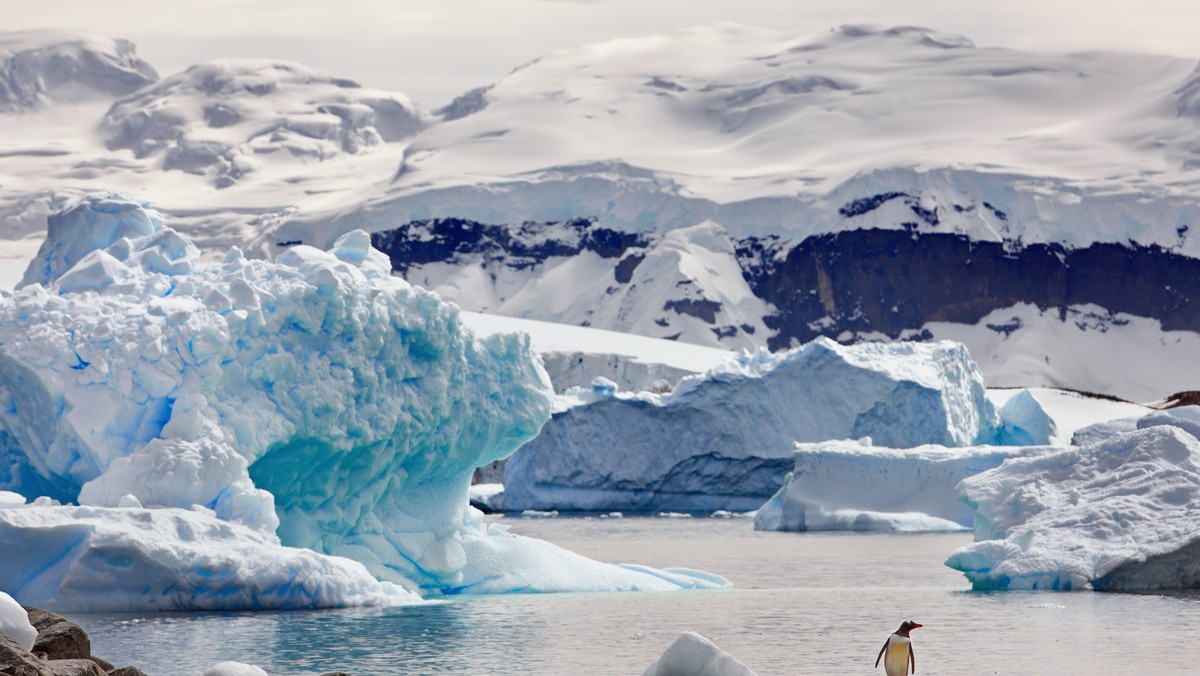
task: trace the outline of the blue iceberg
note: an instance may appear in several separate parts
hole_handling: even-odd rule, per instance
[[[218,522],[201,529],[242,528],[265,537],[262,555],[281,560],[279,571],[319,570],[324,563],[296,563],[294,553],[266,553],[271,543],[354,560],[375,580],[422,594],[609,588],[659,589],[723,584],[706,576],[604,566],[485,525],[467,501],[473,468],[509,455],[538,432],[550,415],[553,390],[526,336],[498,334],[480,340],[462,326],[456,308],[390,274],[390,263],[361,230],[345,234],[327,251],[296,245],[270,262],[248,259],[235,247],[217,262],[202,263],[196,247],[141,201],[110,192],[76,199],[53,217],[48,238],[16,293],[0,296],[0,489],[40,500],[0,510],[0,542],[19,545],[0,549],[1,588],[27,603],[61,600],[67,585],[86,586],[89,575],[128,590],[140,589],[139,548],[154,541],[155,508],[187,511],[168,529],[185,543],[196,513]],[[266,589],[234,607],[284,607],[376,602],[383,592],[373,588],[359,595],[333,593],[304,600],[269,602]],[[173,595],[170,608],[225,607],[201,584],[195,593]],[[74,540],[42,549],[21,544],[37,541],[38,526],[75,532]],[[548,578],[540,570],[513,568],[522,557],[566,570]],[[128,566],[96,565],[115,541]],[[96,598],[80,610],[133,609],[113,599]],[[93,522],[121,522],[122,528],[78,527],[81,512]],[[213,569],[237,568],[236,560],[210,564]],[[130,524],[148,524],[140,536]]]

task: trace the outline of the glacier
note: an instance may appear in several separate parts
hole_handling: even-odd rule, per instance
[[[267,544],[353,559],[379,581],[422,594],[589,589],[663,589],[726,584],[708,574],[605,566],[483,523],[481,514],[468,506],[468,485],[473,468],[504,457],[536,434],[551,412],[553,391],[526,337],[506,333],[479,339],[463,327],[457,309],[391,275],[388,262],[361,230],[344,235],[327,251],[297,246],[270,262],[248,259],[235,247],[214,263],[200,263],[198,249],[138,198],[101,192],[69,202],[53,219],[52,230],[19,289],[0,298],[0,489],[39,500],[1,510],[5,541],[46,545],[4,548],[0,561],[11,576],[3,586],[17,597],[68,603],[66,590],[102,579],[137,590],[146,554],[159,536],[182,547],[198,533],[228,533],[230,544],[216,563],[182,556],[186,574],[202,577],[245,564],[260,550],[283,571],[319,577],[340,565],[291,551],[265,554]],[[172,595],[171,608],[221,607],[222,586],[214,582]],[[91,610],[111,609],[124,603],[113,596],[77,601]],[[309,605],[356,603],[349,595],[330,593]],[[264,594],[248,593],[244,607],[263,603]]]
[[[841,345],[827,339],[820,339],[784,353],[744,352],[701,375],[682,378],[669,393],[624,393],[602,378],[591,390],[574,389],[559,398],[558,409],[539,435],[516,452],[504,465],[504,510],[547,509],[591,511],[699,511],[756,509],[776,491],[791,466],[794,442],[869,437],[881,445],[903,448],[927,444],[962,446],[995,441],[1001,430],[1000,419],[987,397],[980,373],[964,347],[951,342]]]
[[[1195,527],[1200,515],[1200,447],[1200,408],[1187,407],[1144,416],[1133,431],[1117,432],[1106,439],[1036,457],[1014,459],[962,482],[960,490],[963,499],[975,510],[975,541],[953,552],[945,564],[964,573],[976,590],[1013,589],[1127,591],[1200,588],[1200,534]]]

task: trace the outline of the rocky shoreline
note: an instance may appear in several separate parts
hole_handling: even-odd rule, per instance
[[[8,676],[147,676],[141,670],[134,667],[116,667],[107,661],[91,654],[90,638],[81,627],[54,613],[26,606],[22,606],[28,614],[30,624],[38,631],[32,651],[26,651],[17,641],[5,634],[0,633],[0,674]]]

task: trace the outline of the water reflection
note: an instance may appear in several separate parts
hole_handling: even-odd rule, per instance
[[[198,674],[214,663],[231,659],[261,666],[272,674],[320,674],[339,669],[356,675],[433,674],[552,676],[580,673],[596,676],[638,675],[683,630],[694,630],[708,636],[760,674],[872,673],[872,663],[884,638],[909,616],[926,625],[914,634],[921,673],[979,673],[1032,676],[1107,673],[1190,673],[1195,667],[1194,635],[1200,634],[1200,592],[1147,595],[1035,592],[970,593],[961,575],[941,565],[946,555],[971,538],[963,534],[920,536],[755,533],[747,522],[632,519],[589,522],[562,519],[516,524],[513,530],[548,539],[601,560],[693,567],[725,575],[738,586],[730,590],[643,594],[571,594],[467,598],[400,608],[281,612],[71,616],[91,633],[96,654],[143,667],[151,676]]]

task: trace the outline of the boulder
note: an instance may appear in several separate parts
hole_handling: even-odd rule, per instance
[[[89,659],[91,655],[90,639],[81,627],[54,613],[35,608],[25,607],[31,623],[38,632],[32,652],[38,655],[43,655],[45,660],[66,660]]]

